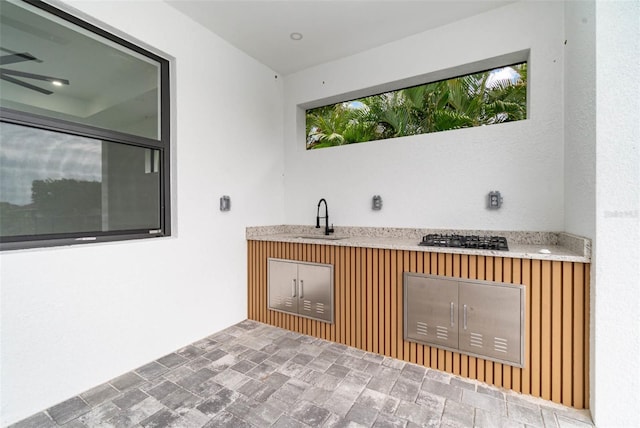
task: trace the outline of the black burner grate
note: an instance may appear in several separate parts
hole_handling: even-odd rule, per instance
[[[491,236],[443,234],[428,234],[423,237],[419,245],[424,246],[446,247],[459,248],[485,249],[494,250],[507,251],[509,250],[506,238],[499,236]]]

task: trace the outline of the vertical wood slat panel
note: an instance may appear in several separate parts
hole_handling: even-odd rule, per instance
[[[557,261],[552,261],[552,275],[551,279],[552,289],[551,320],[551,399],[555,402],[562,403],[562,333],[563,335],[562,321],[562,263]]]
[[[542,296],[541,291],[541,262],[538,260],[533,260],[531,270],[531,352],[531,367],[530,371],[531,377],[531,394],[538,397],[541,397],[541,341],[541,331],[542,327],[541,316],[541,311],[542,305],[541,300]]]
[[[370,294],[368,299],[369,307],[369,313],[367,330],[371,337],[369,351],[371,352],[378,353],[378,309],[378,256],[377,258],[378,249],[372,249],[368,251],[367,267],[368,265],[368,289]]]
[[[355,338],[354,346],[360,349],[363,349],[361,334],[361,324],[362,320],[361,305],[362,300],[361,273],[361,257],[362,249],[356,247],[355,254],[355,282],[354,284],[356,297],[354,302],[355,310],[355,320],[356,324],[355,333],[356,337]]]
[[[350,282],[349,286],[350,294],[350,300],[349,309],[350,319],[351,323],[349,327],[349,341],[346,343],[351,346],[355,346],[356,340],[356,323],[355,319],[356,315],[355,305],[356,297],[356,275],[355,266],[356,249],[350,246],[349,251],[349,259],[348,259],[350,274]]]
[[[268,300],[267,277],[267,268],[268,242],[259,242],[257,253],[260,258],[258,265],[258,269],[256,273],[256,283],[259,289],[258,292],[261,300],[260,305],[263,306],[259,309],[262,322],[267,322],[268,318]]]
[[[377,275],[378,279],[378,328],[378,344],[379,348],[378,353],[384,355],[385,351],[385,326],[388,321],[385,315],[385,276],[386,278],[385,269],[385,250],[378,250],[378,271]]]
[[[574,308],[573,321],[573,344],[574,360],[573,375],[573,389],[574,393],[573,402],[573,407],[581,408],[585,406],[584,395],[584,391],[585,383],[583,383],[585,355],[584,348],[585,342],[584,338],[586,337],[585,330],[584,306],[583,303],[585,298],[584,275],[584,271],[577,266],[574,270],[573,293],[573,304]]]
[[[341,311],[341,319],[344,321],[340,325],[340,329],[341,333],[339,343],[345,344],[348,343],[349,327],[349,314],[348,310],[350,302],[349,287],[350,282],[349,280],[350,272],[349,268],[350,264],[348,261],[349,253],[349,247],[341,247],[341,254],[340,261],[343,265],[342,272],[343,270],[342,283],[342,299],[343,305],[339,308],[333,308]]]
[[[552,304],[551,300],[552,296],[552,281],[551,262],[547,261],[542,261],[541,288],[541,326],[541,358],[540,362],[541,378],[540,378],[542,397],[547,400],[551,400],[551,364],[552,360],[551,355],[552,334],[551,327],[551,319],[552,315],[551,308]]]
[[[250,241],[248,245],[255,247],[253,253],[258,259],[253,261],[253,264],[250,260],[248,263],[254,266],[254,284],[249,284],[249,288],[253,287],[258,289],[257,291],[258,295],[266,294],[266,270],[264,273],[264,278],[261,276],[263,259],[266,258],[266,253],[265,248],[267,243],[259,241],[256,242]],[[267,322],[266,316],[267,310],[260,309],[258,321]],[[266,304],[266,298],[265,300],[265,306]]]
[[[410,342],[403,340],[402,345],[402,353],[400,358],[406,361],[408,361],[410,357]],[[410,271],[409,256],[409,252],[403,250],[402,255],[402,264],[403,268],[402,271]],[[404,311],[402,294],[399,295],[398,303],[399,313],[404,314]],[[403,337],[401,330],[399,338]],[[402,291],[403,287],[399,287]]]
[[[582,265],[583,275],[583,282],[584,286],[583,293],[583,300],[580,307],[584,309],[583,318],[583,333],[584,341],[582,350],[584,357],[582,370],[583,388],[583,396],[582,403],[584,407],[588,407],[589,400],[589,364],[590,328],[590,284],[589,265]]]
[[[398,340],[397,336],[398,332],[398,324],[403,322],[402,318],[398,316],[397,307],[397,301],[398,291],[397,293],[398,276],[400,271],[397,267],[398,254],[396,250],[391,250],[390,259],[391,273],[390,296],[391,330],[390,345],[391,349],[390,356],[397,359],[397,346]]]
[[[372,318],[372,294],[369,270],[371,266],[370,259],[371,261],[371,253],[372,249],[368,248],[362,250],[362,285],[366,292],[366,298],[363,298],[362,305],[362,313],[364,314],[362,326],[363,349],[369,352],[372,350],[372,332],[370,327]]]
[[[334,305],[332,309],[334,314],[334,323],[326,325],[326,334],[329,341],[340,343],[340,326],[344,324],[344,321],[340,312],[340,308],[344,306],[342,295],[342,288],[344,283],[343,278],[343,273],[344,265],[340,260],[342,247],[333,247],[327,246],[328,255],[327,257],[328,263],[332,265],[334,269],[334,286],[333,290],[334,296]],[[328,251],[331,247],[334,251]]]
[[[588,405],[589,264],[408,251],[398,250],[368,250],[360,248],[258,241],[248,241],[247,254],[250,261],[247,268],[248,290],[247,314],[249,318],[291,330],[417,363],[430,367],[575,407],[582,408]],[[462,278],[483,279],[525,285],[525,365],[522,369],[424,345],[403,341],[403,271],[421,272]],[[298,259],[304,261],[334,264],[335,323],[332,325],[268,309],[267,278],[269,257]]]
[[[253,252],[255,250],[255,246],[250,245],[250,242],[247,246],[247,261],[254,261],[253,263],[249,262],[247,264],[248,291],[247,314],[249,319],[256,319],[256,311],[254,311],[255,298],[254,294],[256,287],[252,288],[252,284],[255,284],[254,267],[258,260],[256,256]]]
[[[343,299],[343,305],[339,308],[335,308],[341,311],[342,315],[343,324],[340,325],[341,335],[341,339],[339,343],[345,344],[349,343],[350,333],[349,327],[350,323],[350,263],[349,257],[350,257],[350,247],[341,247],[342,251],[340,261],[343,265],[342,289]]]
[[[332,251],[328,252],[327,259],[329,264],[331,264],[334,268],[334,286],[333,290],[334,296],[334,305],[332,309],[333,310],[334,322],[333,324],[327,324],[326,329],[327,340],[338,343],[342,343],[342,339],[341,328],[345,323],[341,310],[344,306],[343,288],[345,283],[344,280],[344,264],[342,258],[344,247],[335,247]]]
[[[392,276],[391,271],[391,261],[392,253],[388,248],[385,252],[385,274],[384,297],[384,304],[385,320],[384,325],[385,329],[384,333],[385,339],[385,344],[384,355],[390,356],[391,354],[392,319],[391,310],[391,280]]]
[[[396,358],[402,360],[404,356],[404,346],[403,325],[404,319],[402,303],[403,301],[403,277],[401,273],[405,271],[404,258],[404,251],[396,251],[397,261],[397,266],[396,279],[397,283],[396,292],[396,311],[397,315],[396,330],[397,330],[396,337]]]
[[[565,261],[562,265],[562,308],[562,365],[561,369],[562,375],[562,404],[568,406],[572,406],[573,394],[572,366],[573,358],[572,352],[573,338],[572,322],[573,320],[573,307],[568,305],[573,304],[573,276],[572,263]]]

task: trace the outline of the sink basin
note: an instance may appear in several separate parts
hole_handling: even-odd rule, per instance
[[[339,240],[346,239],[349,237],[345,236],[325,235],[298,235],[300,236],[296,236],[296,238],[308,239],[327,240]]]

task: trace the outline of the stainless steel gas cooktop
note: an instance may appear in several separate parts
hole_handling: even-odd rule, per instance
[[[460,235],[452,234],[428,234],[423,237],[419,245],[424,246],[446,247],[457,248],[482,249],[496,250],[505,251],[509,250],[506,238],[499,236]]]

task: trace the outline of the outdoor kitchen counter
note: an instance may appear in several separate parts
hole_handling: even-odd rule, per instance
[[[312,226],[292,225],[248,227],[246,231],[246,238],[250,240],[353,247],[416,251],[436,253],[463,254],[487,256],[572,262],[591,263],[591,243],[589,239],[562,232],[536,232],[469,230],[421,229],[399,228],[353,227],[336,227],[329,240],[323,233],[323,228],[318,229]],[[483,236],[488,235],[507,237],[509,251],[428,246],[417,245],[425,234],[446,234],[475,235]]]
[[[564,233],[544,232],[430,230],[426,229],[337,227],[333,235],[344,239],[325,239],[323,227],[282,225],[278,226],[250,227],[246,229],[248,317],[253,320],[387,357],[394,358],[579,409],[589,407],[590,269],[590,240]],[[523,366],[519,367],[450,349],[408,341],[404,334],[405,311],[404,276],[406,272],[520,285],[525,291],[522,323],[524,343]],[[332,296],[333,322],[329,323],[286,311],[274,310],[270,305],[269,278],[270,260],[274,258],[318,264],[331,264],[333,269]],[[506,237],[510,251],[419,246],[423,236],[430,234],[450,234]],[[542,248],[550,250],[550,254],[538,253]]]

